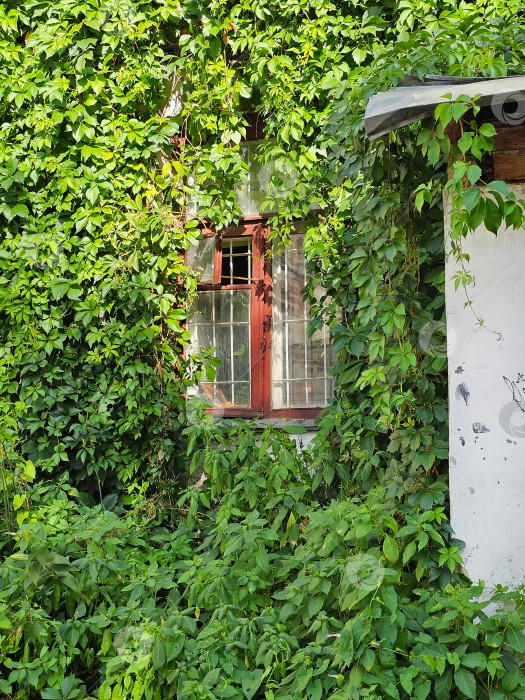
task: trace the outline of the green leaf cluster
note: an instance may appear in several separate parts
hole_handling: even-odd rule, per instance
[[[502,612],[488,617],[482,586],[471,586],[461,570],[460,544],[453,537],[446,519],[447,399],[444,330],[443,190],[453,198],[453,243],[478,226],[522,225],[522,207],[497,180],[480,189],[480,158],[491,149],[491,127],[465,121],[476,102],[444,104],[432,120],[369,143],[362,127],[363,110],[371,95],[406,78],[431,73],[500,76],[523,71],[524,31],[521,2],[281,0],[163,0],[7,1],[0,4],[0,466],[7,524],[0,540],[5,559],[0,570],[0,693],[16,698],[255,698],[297,700],[378,698],[483,698],[523,700],[523,596],[498,589],[491,602]],[[300,457],[288,433],[241,422],[216,424],[201,413],[187,414],[184,396],[194,373],[214,371],[210,358],[185,358],[185,324],[196,282],[183,257],[204,219],[220,227],[240,219],[235,190],[248,176],[239,145],[248,132],[250,111],[265,121],[266,140],[257,157],[274,168],[266,200],[275,239],[285,243],[295,221],[306,221],[306,253],[313,283],[304,293],[313,309],[312,331],[328,323],[337,357],[335,400],[321,418],[312,448]],[[453,154],[445,127],[459,119],[464,131]],[[199,485],[182,487],[180,476],[187,466]],[[68,472],[61,486],[44,483]],[[470,281],[466,269],[457,284]]]
[[[522,698],[525,677],[518,661],[525,648],[523,596],[500,589],[490,596],[479,586],[471,587],[459,568],[457,550],[444,511],[446,486],[436,481],[423,492],[408,478],[394,490],[388,477],[365,497],[330,498],[320,490],[314,493],[308,480],[309,467],[295,450],[293,442],[269,427],[257,435],[252,427],[238,422],[218,428],[210,423],[203,427],[211,443],[199,446],[215,467],[199,492],[190,487],[178,503],[179,525],[168,529],[156,514],[158,503],[136,494],[133,510],[92,506],[67,483],[33,488],[31,520],[1,542],[6,556],[0,568],[0,689],[7,697],[28,698],[253,698],[316,699],[401,698]],[[489,601],[493,609],[490,617],[485,611]]]

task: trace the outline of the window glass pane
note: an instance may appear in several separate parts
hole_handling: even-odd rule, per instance
[[[193,325],[211,323],[214,317],[214,299],[212,295],[202,293],[204,294],[199,294],[199,296],[194,304],[191,321]],[[202,341],[200,345],[205,345]]]
[[[214,279],[214,264],[215,244],[216,238],[214,236],[201,239],[196,245],[190,245],[188,252],[188,263],[190,267],[197,271],[199,282],[204,282],[213,283]]]
[[[303,249],[304,235],[296,234],[292,236],[292,243],[272,260],[273,285],[272,314],[273,318],[272,331],[272,409],[287,408],[324,407],[330,402],[333,394],[333,379],[328,372],[333,365],[332,351],[327,327],[317,330],[308,338],[307,329],[310,318],[310,306],[303,302],[301,291],[308,282]]]
[[[214,329],[215,333],[215,337],[213,343],[216,351],[215,355],[221,359],[221,365],[217,368],[216,377],[217,382],[226,382],[231,383],[232,379],[232,365],[231,338],[232,326],[228,324],[216,324]]]
[[[307,330],[307,322],[296,322],[290,319],[286,327],[287,332],[285,336],[287,344],[287,355],[289,359],[289,378],[297,378],[306,379],[308,375],[307,361],[308,357],[305,351],[305,342]]]
[[[269,172],[268,166],[262,164],[257,160],[256,155],[257,148],[262,141],[242,142],[239,147],[241,157],[248,166],[248,177],[247,181],[237,183],[235,186],[235,194],[238,206],[244,215],[256,214],[262,212],[260,203],[261,199],[265,196],[268,190]]]
[[[244,238],[238,239],[233,239],[225,238],[222,242],[222,258],[221,285],[249,284],[251,280],[252,272],[252,244],[251,239]]]
[[[235,404],[239,406],[250,406],[251,401],[250,398],[250,382],[243,382],[241,383],[235,383],[234,387],[235,391]]]
[[[264,141],[250,141],[239,144],[240,154],[248,168],[247,181],[240,182],[235,185],[235,195],[238,206],[244,215],[250,215],[262,213],[269,210],[262,206],[261,202],[263,198],[269,195],[277,201],[287,196],[290,191],[295,185],[297,177],[290,165],[283,160],[277,160],[270,163],[262,163],[257,155],[259,147]]]
[[[315,378],[325,375],[326,366],[324,365],[327,363],[328,368],[332,366],[332,361],[331,357],[327,357],[325,349],[325,335],[327,331],[326,329],[319,329],[314,332],[307,342],[308,352],[308,377]]]
[[[287,197],[296,184],[297,180],[297,173],[294,168],[284,154],[268,163],[261,163],[257,153],[264,140],[244,141],[239,144],[239,155],[247,167],[246,180],[236,182],[234,186],[235,201],[244,216],[267,213],[269,209],[262,206],[261,200],[269,195],[277,202]],[[195,177],[190,175],[188,179],[188,184],[193,190],[187,205],[188,214],[196,215],[203,206],[212,206],[216,193],[213,180],[207,179],[198,186],[195,181]],[[312,200],[310,209],[319,209],[319,204]],[[279,207],[271,205],[272,212]]]
[[[222,382],[217,382],[213,384],[213,394],[206,397],[210,403],[216,406],[228,407],[232,407],[232,386],[230,383]]]
[[[250,380],[251,361],[250,356],[250,328],[249,324],[241,324],[235,323],[232,327],[232,332],[234,340],[233,357],[233,363],[234,375],[232,378],[235,382],[240,381],[246,382]]]
[[[205,347],[215,347],[215,356],[221,360],[221,365],[217,369],[215,382],[203,382],[192,392],[218,407],[249,407],[251,403],[251,383],[250,308],[251,290],[219,290],[198,292],[193,312],[188,320],[188,329],[191,335],[190,353],[196,354]]]

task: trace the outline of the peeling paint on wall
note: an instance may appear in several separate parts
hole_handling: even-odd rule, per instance
[[[470,396],[470,392],[466,384],[465,383],[461,383],[456,389],[456,397],[458,398],[462,398],[465,402],[465,403],[468,407],[468,401]]]

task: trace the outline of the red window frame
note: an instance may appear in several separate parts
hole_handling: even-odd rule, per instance
[[[271,379],[272,361],[271,346],[272,324],[272,275],[271,260],[268,254],[270,247],[269,235],[270,231],[266,217],[243,217],[238,226],[230,226],[218,233],[212,228],[204,227],[202,232],[205,237],[215,237],[214,283],[198,283],[198,291],[251,289],[250,318],[251,340],[251,408],[233,407],[213,407],[206,410],[209,414],[223,417],[307,419],[315,418],[324,407],[271,409]],[[247,284],[221,285],[222,240],[226,238],[243,238],[252,238],[252,282]]]

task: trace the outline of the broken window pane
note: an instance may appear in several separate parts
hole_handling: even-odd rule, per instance
[[[249,284],[251,282],[252,266],[252,249],[251,240],[246,238],[232,239],[225,238],[222,242],[222,258],[221,285]]]

